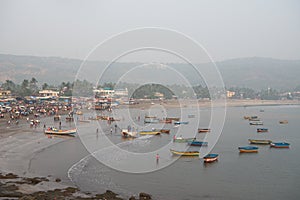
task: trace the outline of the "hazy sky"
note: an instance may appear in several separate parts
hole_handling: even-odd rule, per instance
[[[300,0],[252,0],[244,1],[240,0],[232,1],[211,0],[169,1],[156,0],[146,1],[138,0],[126,1],[76,0],[29,0],[25,1],[7,0],[0,0],[0,53],[45,56],[55,56],[75,58],[84,58],[91,49],[100,42],[115,34],[127,30],[140,27],[162,27],[176,30],[191,37],[203,45],[215,60],[221,60],[233,58],[258,56],[285,59],[300,59]]]

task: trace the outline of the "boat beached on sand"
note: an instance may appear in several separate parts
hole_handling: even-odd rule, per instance
[[[128,131],[128,129],[122,129],[121,133],[123,137],[130,137],[135,138],[137,136],[137,132],[132,131]]]
[[[77,131],[76,129],[64,130],[59,129],[52,127],[49,128],[44,131],[45,134],[60,135],[74,135]]]

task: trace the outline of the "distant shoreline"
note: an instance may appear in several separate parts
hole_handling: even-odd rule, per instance
[[[157,106],[161,106],[167,108],[193,107],[208,108],[212,106],[212,102],[208,100],[161,100],[163,101],[157,100],[140,100],[138,104],[130,105],[120,105],[119,108],[130,107],[128,108],[144,109]],[[292,105],[300,105],[300,101],[298,100],[242,100],[228,99],[223,102],[217,99],[214,103],[214,107],[223,107],[224,105],[227,107],[243,107],[264,106],[271,106]]]

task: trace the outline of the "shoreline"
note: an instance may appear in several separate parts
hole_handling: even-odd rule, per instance
[[[10,179],[10,183],[7,184],[7,182],[0,178],[0,186],[6,188],[16,188],[13,190],[16,195],[21,189],[22,195],[27,195],[34,194],[32,197],[40,192],[50,196],[54,194],[58,196],[64,194],[70,195],[70,198],[77,199],[76,195],[80,194],[82,199],[86,198],[93,199],[99,199],[96,194],[88,194],[81,192],[77,187],[72,184],[60,179],[62,177],[56,177],[52,175],[41,175],[29,172],[29,166],[31,161],[39,152],[62,142],[68,141],[63,138],[48,139],[42,132],[44,123],[48,125],[57,123],[53,121],[53,116],[48,116],[44,117],[40,117],[41,123],[39,127],[31,129],[25,119],[21,119],[19,125],[11,124],[9,128],[7,128],[6,119],[1,119],[0,124],[0,160],[1,164],[0,169],[0,176],[7,176],[7,174],[12,173],[19,177],[16,179]],[[229,100],[227,106],[230,107],[246,107],[265,106],[300,105],[300,101],[265,101],[257,100],[253,101],[245,100],[246,101],[238,100]],[[106,199],[123,199],[116,194],[108,190]],[[37,184],[32,186],[25,181],[28,179],[41,179],[42,181]],[[139,104],[135,107],[129,107],[134,108],[141,109],[146,106],[154,106],[150,102],[147,103]],[[176,108],[176,103],[172,102],[167,102],[168,108]],[[204,108],[211,104],[209,101],[205,101],[200,105]],[[69,187],[71,189],[64,190]],[[17,187],[12,187],[13,184]],[[58,178],[59,182],[56,181]]]

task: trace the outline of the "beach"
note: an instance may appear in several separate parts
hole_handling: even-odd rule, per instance
[[[46,191],[52,191],[56,190],[57,197],[64,195],[70,195],[71,200],[77,198],[76,196],[82,196],[79,198],[92,198],[99,199],[103,198],[94,194],[87,194],[79,190],[68,178],[66,173],[71,166],[90,153],[82,146],[78,137],[64,138],[66,137],[49,137],[43,134],[44,124],[48,126],[54,125],[58,126],[58,122],[53,122],[53,116],[40,117],[40,125],[36,127],[30,127],[26,119],[20,119],[18,124],[12,123],[8,126],[7,121],[8,119],[6,115],[5,118],[0,120],[0,161],[1,183],[2,187],[10,185],[15,185],[18,189],[10,187],[17,198],[23,195],[36,194],[42,191],[46,196]],[[65,151],[66,158],[61,158],[57,155],[57,165],[55,153],[60,153],[54,151],[49,160],[54,163],[49,164],[52,170],[34,170],[31,163],[35,161],[37,154],[43,152],[47,152],[50,147],[52,152],[55,146],[58,146],[60,150]],[[261,106],[292,105],[299,105],[300,101],[273,101],[251,100],[227,100],[227,107],[246,107]],[[145,109],[150,108],[155,105],[160,105],[169,108],[178,108],[179,104],[174,101],[157,102],[150,101],[128,106],[134,109]],[[65,143],[71,144],[81,149],[74,155],[66,149],[63,149]],[[64,122],[65,115],[62,114],[63,128],[74,128],[76,124]],[[121,199],[118,195],[108,190],[106,199]],[[205,108],[211,105],[209,101],[203,101],[199,103],[200,107]],[[184,105],[191,106],[197,106],[197,104],[192,104],[186,100]],[[34,165],[47,168],[46,164],[41,163],[40,165]],[[52,192],[48,194],[49,198],[56,194]],[[135,198],[141,198],[137,194]],[[9,179],[12,183],[7,183]],[[10,194],[12,198],[14,196]]]

